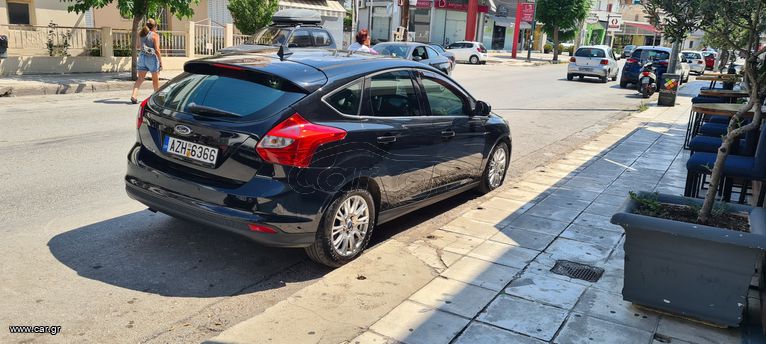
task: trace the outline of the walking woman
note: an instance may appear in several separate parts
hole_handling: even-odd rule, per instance
[[[139,53],[137,63],[137,71],[138,77],[135,82],[130,100],[133,104],[137,104],[137,98],[138,91],[146,76],[147,72],[151,72],[153,88],[156,93],[159,87],[159,72],[162,68],[162,64],[160,48],[160,42],[159,37],[156,31],[157,27],[155,19],[148,19],[139,34],[140,38],[137,47]]]

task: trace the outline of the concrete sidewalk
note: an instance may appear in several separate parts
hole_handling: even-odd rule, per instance
[[[689,152],[681,150],[690,106],[689,97],[678,97],[682,105],[671,108],[650,107],[647,111],[635,114],[561,160],[535,170],[497,191],[484,203],[422,239],[406,246],[395,240],[390,240],[372,249],[355,262],[331,272],[319,282],[306,288],[255,317],[231,328],[208,342],[213,343],[464,343],[736,343],[761,341],[760,328],[719,329],[638,308],[622,300],[623,230],[609,223],[611,216],[625,200],[630,190],[653,190],[670,194],[682,194],[686,175],[685,164]],[[594,283],[553,273],[550,269],[561,259],[605,269],[603,276]],[[757,311],[757,300],[752,300],[750,312]]]
[[[21,96],[55,94],[62,94],[124,90],[130,90],[133,86],[129,73],[80,73],[76,74],[23,75],[0,78],[0,97],[11,96]],[[161,84],[181,73],[180,70],[161,71]],[[152,89],[151,80],[147,78],[146,82],[142,85],[142,89]]]

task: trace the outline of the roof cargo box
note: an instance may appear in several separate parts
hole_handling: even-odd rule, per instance
[[[285,9],[276,12],[273,16],[272,20],[274,24],[320,24],[322,20],[319,12],[311,10],[305,9]]]

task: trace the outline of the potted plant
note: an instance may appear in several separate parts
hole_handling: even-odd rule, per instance
[[[737,47],[738,52],[746,58],[745,77],[749,86],[750,98],[732,118],[710,174],[709,190],[704,200],[643,192],[633,193],[618,212],[612,217],[612,223],[622,226],[625,231],[625,272],[623,298],[628,301],[665,311],[725,326],[739,326],[747,303],[747,291],[758,267],[763,263],[766,246],[766,211],[762,208],[716,203],[716,191],[721,181],[724,163],[733,142],[747,132],[757,128],[762,119],[761,106],[766,95],[766,64],[758,57],[766,52],[766,47],[759,47],[759,36],[766,24],[762,21],[766,16],[766,3],[760,0],[744,0],[748,3],[711,0],[646,0],[648,4],[665,12],[666,28],[673,23],[685,20],[707,22],[718,16],[737,21],[737,26],[746,27],[745,38]],[[709,34],[734,41],[726,26],[703,27]],[[743,114],[753,109],[754,116],[750,124],[741,126]],[[682,6],[683,12],[674,6]]]

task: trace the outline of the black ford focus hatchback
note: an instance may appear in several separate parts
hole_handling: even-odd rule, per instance
[[[471,188],[485,193],[502,185],[510,159],[511,141],[509,127],[503,119],[491,113],[488,104],[476,100],[457,83],[432,67],[406,60],[365,56],[332,51],[306,50],[287,56],[273,51],[254,54],[226,55],[187,62],[182,73],[140,104],[137,122],[137,141],[129,153],[126,180],[127,194],[153,210],[213,227],[238,233],[268,246],[304,247],[309,257],[320,263],[335,267],[351,261],[365,249],[375,226]]]

